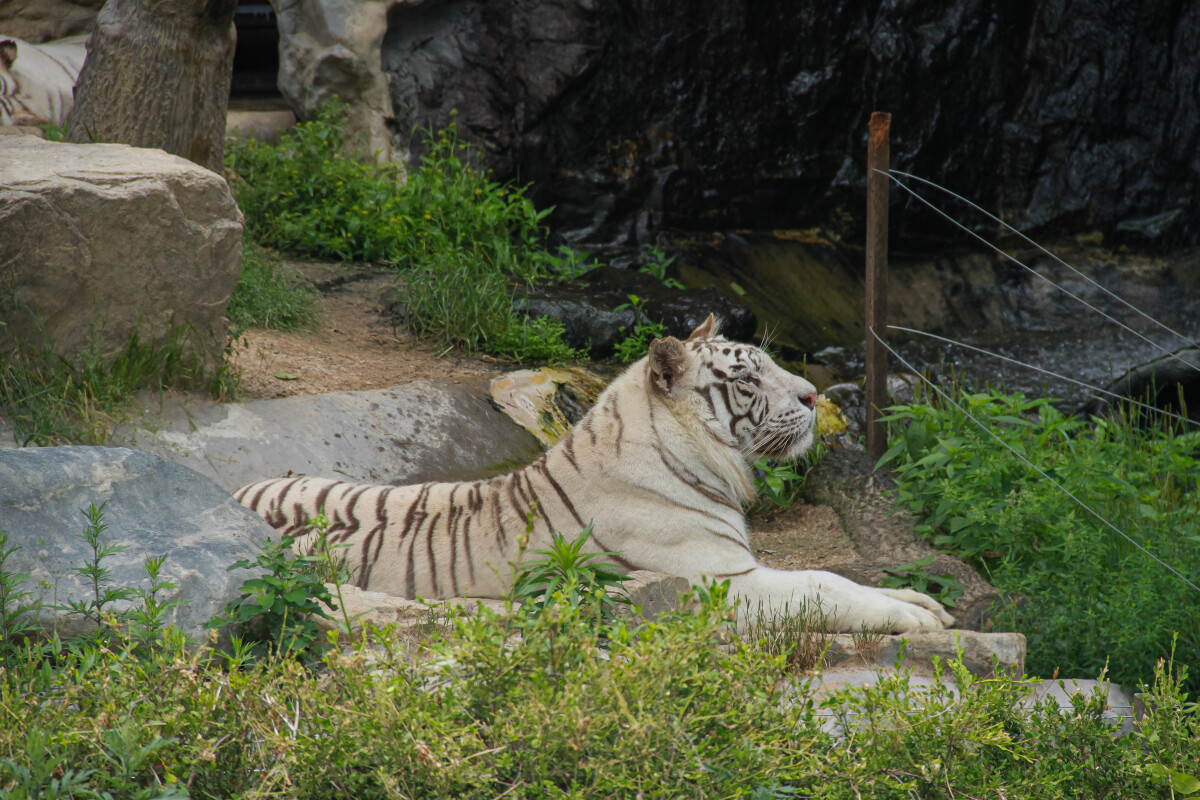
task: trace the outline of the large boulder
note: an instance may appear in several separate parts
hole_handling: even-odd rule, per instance
[[[503,413],[491,398],[486,376],[443,382],[421,380],[386,389],[328,393],[220,405],[202,397],[166,398],[138,428],[118,428],[115,441],[150,451],[194,469],[231,491],[252,482],[293,473],[370,483],[399,485],[438,480],[468,480],[495,475],[529,463],[544,451],[536,438]]]
[[[6,325],[0,328],[0,351],[12,348],[16,339],[47,337],[58,353],[71,358],[90,348],[105,358],[117,354],[135,332],[143,343],[156,343],[182,331],[188,346],[210,364],[215,364],[224,346],[223,312],[241,271],[242,216],[223,177],[159,150],[112,144],[79,145],[44,141],[29,136],[0,137],[0,296],[16,291],[1,308]]]
[[[0,0],[0,34],[38,43],[91,32],[94,27],[96,16],[106,0]]]
[[[167,556],[159,575],[176,583],[179,589],[159,599],[184,603],[172,611],[169,621],[199,642],[205,639],[204,624],[236,597],[243,581],[257,574],[249,570],[227,570],[236,560],[255,560],[272,529],[213,482],[187,468],[143,452],[123,448],[63,447],[38,449],[0,449],[0,527],[8,536],[8,546],[18,548],[5,566],[10,573],[30,573],[23,587],[48,605],[40,611],[39,626],[46,632],[56,631],[63,637],[89,632],[96,627],[85,618],[50,606],[92,599],[92,585],[75,571],[89,564],[93,550],[79,537],[88,523],[82,511],[103,503],[102,545],[122,545],[126,549],[106,557],[100,565],[110,570],[111,587],[150,588],[143,566],[146,558]],[[118,602],[112,610],[128,609],[130,602]]]

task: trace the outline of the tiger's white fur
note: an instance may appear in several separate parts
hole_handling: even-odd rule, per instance
[[[571,535],[593,522],[589,549],[616,552],[620,566],[676,574],[694,581],[728,578],[739,601],[772,613],[819,602],[834,629],[853,632],[863,628],[895,632],[939,629],[954,621],[935,600],[913,591],[869,588],[828,572],[778,570],[758,565],[749,546],[743,505],[754,493],[751,465],[760,457],[795,458],[811,446],[816,388],[782,369],[761,349],[720,338],[711,315],[685,343],[671,337],[653,342],[648,356],[630,367],[601,394],[592,410],[548,452],[526,467],[492,480],[393,487],[361,485],[318,478],[289,478],[264,481],[240,489],[235,496],[280,531],[298,537],[296,547],[306,548],[306,523],[322,511],[331,522],[329,540],[350,546],[344,551],[359,587],[405,597],[504,596],[509,587],[529,514],[534,524],[525,553],[549,547],[551,529]]]
[[[62,39],[38,45],[12,38],[0,38],[0,125],[34,125],[45,124],[64,125],[73,104],[73,89],[86,59],[89,34]]]

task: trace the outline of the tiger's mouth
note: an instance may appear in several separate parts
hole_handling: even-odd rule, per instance
[[[811,446],[813,439],[812,434],[816,415],[808,413],[778,428],[769,427],[757,436],[753,448],[756,458],[764,457],[782,460],[790,460],[801,457]]]

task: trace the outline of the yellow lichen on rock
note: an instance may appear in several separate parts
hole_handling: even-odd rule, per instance
[[[594,374],[579,368],[548,368],[519,370],[491,380],[490,389],[493,400],[502,411],[532,434],[547,447],[552,446],[575,422],[567,416],[566,409],[576,407],[581,415],[591,406],[605,385],[605,381]]]
[[[822,394],[818,396],[816,406],[817,430],[818,436],[829,436],[847,432],[849,425],[840,408]]]

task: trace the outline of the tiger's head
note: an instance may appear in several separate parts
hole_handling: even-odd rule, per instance
[[[755,346],[730,341],[720,336],[715,318],[711,314],[684,342],[672,337],[656,340],[651,344],[646,362],[648,388],[670,405],[685,412],[684,416],[696,420],[715,439],[740,451],[749,464],[762,457],[788,460],[802,454],[811,446],[815,424],[816,389],[810,382],[779,367],[766,352]]]

